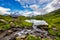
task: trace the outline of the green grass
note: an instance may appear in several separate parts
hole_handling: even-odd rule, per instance
[[[55,26],[59,31],[60,27],[60,9],[57,10],[45,15],[46,16],[43,16],[45,21],[46,21],[50,24],[48,25]]]
[[[37,37],[33,35],[27,35],[29,36],[25,39],[30,40],[42,40],[42,38],[41,37]]]
[[[5,30],[11,28],[11,25],[15,25],[13,26],[15,27],[21,27],[28,28],[32,26],[32,23],[27,22],[24,20],[28,19],[28,17],[20,16],[16,19],[15,19],[10,16],[6,16],[0,15],[0,19],[1,19],[5,20],[3,21],[0,20],[0,30]],[[8,23],[3,22],[6,21]],[[11,23],[12,21],[12,24]]]
[[[49,27],[47,27],[51,29],[48,29],[48,30],[49,34],[52,35],[57,36],[59,37],[54,40],[60,40],[59,38],[60,36],[60,30],[59,32],[60,28],[60,9],[59,9],[57,10],[56,10],[50,13],[43,16],[43,18],[49,25]],[[52,30],[52,28],[57,28],[55,29],[59,31]]]

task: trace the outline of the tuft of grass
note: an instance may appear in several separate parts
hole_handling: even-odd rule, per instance
[[[41,37],[37,37],[33,35],[27,35],[29,36],[25,39],[28,40],[42,40],[42,38]]]

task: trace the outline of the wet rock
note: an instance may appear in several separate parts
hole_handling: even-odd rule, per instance
[[[5,37],[1,38],[1,40],[10,40],[15,38],[15,34],[16,32],[13,32],[12,34],[5,36]],[[17,31],[18,32],[18,31]]]
[[[2,38],[6,35],[8,31],[6,31],[0,34],[0,40]]]
[[[12,28],[13,31],[21,31],[23,29],[17,28]]]

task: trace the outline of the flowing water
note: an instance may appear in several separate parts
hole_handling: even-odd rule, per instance
[[[36,27],[39,25],[49,25],[43,20],[27,20],[25,21],[33,23],[33,27],[32,25],[33,29],[24,29],[17,33],[17,35],[21,36],[24,35],[31,34],[35,35],[35,32],[40,34],[37,34],[41,36],[42,35],[47,36],[48,34],[49,33],[45,30],[43,30]]]

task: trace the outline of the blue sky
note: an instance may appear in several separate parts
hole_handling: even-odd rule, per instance
[[[10,8],[12,10],[10,11],[19,10],[24,10],[24,9],[19,2],[18,2],[14,0],[1,0],[0,2],[0,6],[6,8]]]
[[[53,10],[55,10],[55,6],[54,5],[56,5],[58,3],[58,5],[59,7],[56,8],[60,8],[59,4],[60,5],[60,1],[59,0],[0,0],[0,15],[2,13],[1,11],[4,10],[5,13],[7,12],[10,11],[11,12],[19,11],[20,14],[20,11],[25,12],[27,10],[27,13],[31,13],[32,14],[32,11],[33,11],[33,14],[35,11],[36,13],[40,13],[38,15],[44,12],[44,13],[50,12],[51,10],[53,11]],[[9,8],[10,10],[8,10]],[[7,9],[7,10],[4,9]],[[49,11],[46,11],[49,10]],[[57,2],[57,3],[56,2]],[[59,2],[59,3],[58,2]],[[52,8],[53,7],[53,8]],[[6,11],[6,12],[5,11]],[[40,12],[39,12],[40,11]],[[24,13],[23,14],[24,14]]]
[[[11,0],[0,0],[0,6],[6,8],[10,8],[12,10],[10,11],[21,10],[32,10],[29,8],[24,8],[21,3],[17,2],[19,1]],[[41,9],[42,8],[47,4],[49,3],[47,2],[43,2],[45,3],[40,4]],[[34,3],[31,4],[25,3],[24,6],[29,5],[29,6],[33,4]],[[37,0],[37,2],[38,2],[38,1]]]

